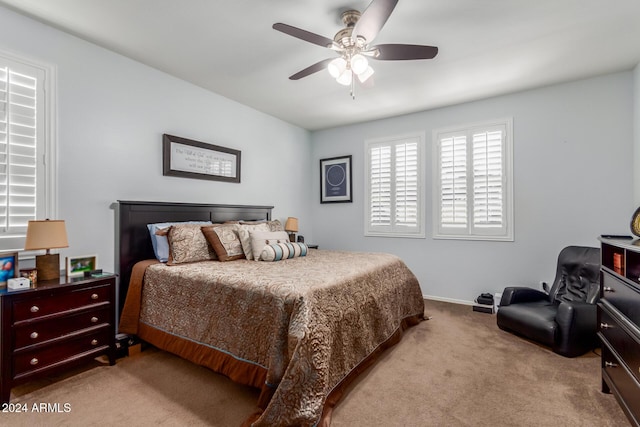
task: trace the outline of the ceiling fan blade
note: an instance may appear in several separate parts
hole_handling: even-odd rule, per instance
[[[375,38],[386,22],[397,4],[399,0],[373,0],[362,14],[358,21],[356,23],[352,35],[354,42],[358,35],[362,37],[369,43]]]
[[[322,70],[326,69],[327,65],[335,58],[330,58],[323,60],[312,65],[308,67],[289,77],[290,80],[298,80],[302,78]]]
[[[378,50],[379,54],[373,56],[374,59],[381,60],[407,60],[430,59],[434,58],[438,52],[438,47],[420,45],[398,44],[382,44],[380,45],[372,46],[369,50]]]
[[[285,24],[281,23],[273,24],[272,28],[278,31],[282,32],[286,34],[317,45],[324,47],[331,47],[334,42],[333,40],[323,36],[295,27]]]

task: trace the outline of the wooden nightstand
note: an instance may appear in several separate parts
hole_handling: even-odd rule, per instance
[[[116,275],[106,274],[99,277],[70,279],[62,277],[58,280],[41,281],[33,288],[22,290],[11,290],[3,289],[0,293],[0,403],[9,403],[11,388],[15,385],[56,373],[85,362],[103,354],[107,354],[111,365],[115,364],[115,293]]]

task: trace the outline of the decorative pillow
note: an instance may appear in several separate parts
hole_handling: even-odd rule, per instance
[[[262,252],[263,248],[268,245],[274,243],[288,243],[289,239],[288,234],[284,231],[250,231],[251,245],[255,261],[258,261]]]
[[[241,242],[238,237],[237,231],[240,226],[237,224],[225,224],[221,225],[214,225],[201,227],[202,232],[207,240],[211,245],[220,261],[228,261],[245,258]]]
[[[177,224],[170,227],[167,235],[169,246],[169,257],[166,265],[172,265],[216,259],[216,255],[212,247],[208,242],[201,230],[202,224]]]
[[[238,235],[241,242],[242,248],[245,255],[246,259],[250,260],[254,259],[254,255],[252,250],[250,232],[255,231],[269,231],[268,225],[265,221],[261,223],[253,224],[240,224],[238,227]]]
[[[149,231],[154,252],[157,259],[162,262],[167,262],[169,257],[169,244],[167,238],[168,233],[160,234],[156,234],[156,232],[163,229],[167,231],[172,225],[181,224],[197,224],[202,225],[211,224],[211,221],[191,221],[187,222],[172,222],[148,224],[147,227]]]
[[[297,242],[290,242],[288,243],[275,243],[265,246],[262,251],[260,256],[260,260],[265,261],[276,261],[298,257],[306,256],[308,249],[306,244]]]
[[[265,221],[241,221],[238,223],[243,224],[257,224],[264,223],[268,225],[269,229],[269,231],[285,231],[283,226],[281,222],[280,221],[276,219],[277,220]]]

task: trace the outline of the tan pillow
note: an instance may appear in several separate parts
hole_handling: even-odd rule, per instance
[[[211,246],[207,241],[201,230],[202,224],[177,224],[172,226],[168,229],[167,236],[169,247],[169,257],[166,265],[172,265],[216,259],[216,254]]]
[[[254,259],[254,256],[252,248],[251,241],[250,232],[257,231],[262,231],[269,232],[269,225],[265,222],[254,224],[240,224],[238,230],[238,235],[241,242],[243,251],[246,257],[246,259],[250,260]],[[258,248],[261,249],[262,247]]]
[[[251,246],[253,250],[254,258],[257,262],[258,261],[263,250],[267,245],[277,243],[288,243],[289,239],[288,234],[284,231],[250,231],[251,241]]]
[[[256,221],[241,221],[238,223],[243,224],[256,224],[265,223],[269,226],[269,231],[284,231],[284,227],[280,221],[276,219],[277,220],[272,220],[268,221],[264,220]]]
[[[213,248],[217,256],[220,261],[228,261],[245,258],[241,243],[238,237],[237,231],[239,226],[238,224],[225,224],[221,225],[214,225],[201,227],[202,233]]]

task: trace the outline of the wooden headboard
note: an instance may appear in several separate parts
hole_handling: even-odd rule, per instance
[[[271,220],[273,206],[224,205],[162,202],[118,201],[116,217],[116,272],[119,276],[118,303],[118,317],[124,305],[132,269],[136,262],[155,257],[147,225],[153,223],[181,221],[203,221],[222,222],[236,220]]]

